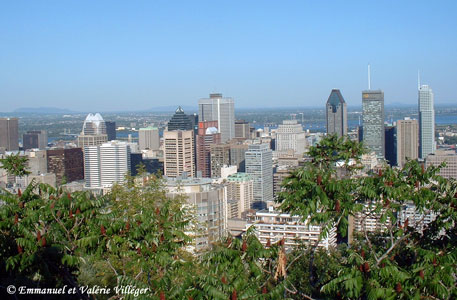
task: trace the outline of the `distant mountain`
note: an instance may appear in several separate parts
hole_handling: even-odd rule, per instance
[[[13,111],[13,113],[27,113],[46,114],[65,114],[78,113],[67,109],[63,109],[54,107],[25,107],[23,108],[19,108]]]

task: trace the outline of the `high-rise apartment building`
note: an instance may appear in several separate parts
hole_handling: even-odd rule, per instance
[[[196,145],[197,155],[197,172],[201,172],[201,176],[207,178],[211,177],[211,145],[220,144],[220,134],[217,129],[218,121],[207,121],[205,122],[199,122],[197,139]]]
[[[210,147],[211,169],[211,177],[216,178],[217,178],[221,177],[221,169],[222,167],[230,165],[230,145],[228,144],[211,144]]]
[[[46,149],[48,142],[47,132],[43,130],[39,131],[27,131],[27,133],[23,134],[23,146],[24,150],[31,149],[38,149],[42,150]]]
[[[84,166],[86,186],[88,188],[110,188],[114,183],[123,182],[131,167],[130,163],[130,147],[127,142],[112,141],[96,146],[87,146],[84,155]]]
[[[194,150],[194,133],[193,128],[189,130],[172,130],[174,131],[165,130],[163,134],[164,142],[164,175],[168,177],[177,177],[186,172],[188,176],[193,177],[195,173]]]
[[[4,149],[6,151],[14,151],[19,150],[18,137],[18,118],[0,118],[0,149]]]
[[[305,152],[306,142],[306,136],[301,124],[298,124],[297,120],[284,120],[282,124],[279,125],[276,134],[276,151],[288,151],[289,149],[293,150],[297,154],[301,155]]]
[[[397,136],[397,140],[396,144],[397,150],[397,165],[402,168],[407,161],[408,160],[414,160],[418,158],[419,142],[418,144],[419,136],[419,125],[417,120],[413,120],[408,118],[403,119],[405,120],[398,120],[396,128]]]
[[[159,132],[158,128],[154,127],[147,127],[145,128],[140,128],[139,131],[139,149],[142,150],[159,150],[160,146],[160,141]]]
[[[362,92],[363,124],[363,143],[369,150],[375,152],[378,158],[385,158],[385,147],[384,149],[385,142],[384,119],[384,93],[380,90],[367,90]]]
[[[84,122],[82,131],[77,140],[78,144],[78,147],[82,148],[84,152],[86,146],[95,146],[100,145],[107,142],[106,126],[102,116],[98,113],[95,114],[89,113]]]
[[[84,179],[84,165],[83,152],[81,148],[67,148],[65,149],[50,149],[46,151],[47,161],[47,171],[56,174],[56,179],[57,185],[63,184],[65,182],[70,182]]]
[[[234,207],[237,207],[237,218],[241,218],[241,214],[245,211],[251,209],[254,201],[253,195],[253,181],[251,177],[245,173],[235,173],[227,177],[227,201],[229,202],[234,200],[238,204]]]
[[[251,144],[245,154],[246,166],[246,172],[254,181],[254,202],[253,207],[257,209],[261,209],[266,207],[267,202],[273,200],[273,178],[272,155],[272,150],[270,149],[268,144]]]
[[[326,110],[327,130],[327,134],[335,134],[339,137],[347,135],[347,108],[346,103],[339,89],[333,89],[327,101]]]
[[[419,158],[425,159],[427,155],[435,153],[436,148],[435,137],[435,123],[434,100],[434,95],[431,88],[427,85],[421,85],[419,89],[418,105],[419,111]]]
[[[116,122],[110,121],[105,121],[106,130],[107,138],[108,141],[116,140]]]
[[[218,129],[221,134],[221,142],[224,143],[229,140],[235,137],[235,117],[234,100],[231,98],[225,98],[220,94],[210,94],[210,98],[202,99],[199,100],[199,121],[218,121]]]

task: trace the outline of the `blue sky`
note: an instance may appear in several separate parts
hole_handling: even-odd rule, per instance
[[[0,111],[10,111],[19,107],[51,106],[87,111],[140,110],[157,106],[180,105],[196,105],[199,98],[205,97],[211,92],[220,92],[235,99],[236,107],[313,106],[324,105],[332,88],[339,88],[349,105],[361,105],[361,90],[367,89],[367,63],[372,65],[372,88],[384,89],[386,104],[415,104],[417,100],[417,69],[421,70],[422,83],[431,85],[435,93],[435,104],[457,104],[457,33],[457,1],[264,1],[0,1]]]

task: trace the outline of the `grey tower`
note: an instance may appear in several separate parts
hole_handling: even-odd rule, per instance
[[[269,144],[251,144],[245,154],[246,169],[246,173],[250,175],[254,182],[253,188],[254,192],[254,200],[253,209],[263,209],[267,207],[267,202],[273,201],[273,178],[272,155],[272,151],[269,147]]]
[[[202,99],[199,100],[199,122],[208,121],[218,121],[218,129],[221,134],[221,142],[224,143],[234,138],[235,138],[235,123],[234,100],[231,98],[226,98],[222,97],[222,94],[210,94],[210,98]]]
[[[345,101],[339,89],[333,89],[327,101],[326,115],[327,125],[327,134],[335,134],[339,137],[347,135],[347,106]]]
[[[362,92],[363,120],[363,143],[369,150],[375,152],[378,158],[385,158],[385,147],[384,112],[384,93],[380,90],[367,90]]]
[[[7,151],[12,151],[19,150],[18,139],[18,118],[0,118],[0,147]]]
[[[435,123],[434,100],[434,96],[431,88],[427,85],[420,85],[419,90],[418,104],[419,108],[419,157],[423,159],[427,157],[427,155],[435,153],[436,146],[435,141]]]

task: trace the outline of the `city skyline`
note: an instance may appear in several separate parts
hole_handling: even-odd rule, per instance
[[[202,96],[216,92],[229,95],[239,102],[239,108],[255,107],[296,106],[313,106],[317,103],[325,103],[330,89],[339,88],[344,95],[348,106],[360,105],[360,91],[367,88],[366,67],[369,62],[372,67],[372,84],[374,89],[382,89],[385,93],[386,105],[401,103],[413,105],[416,101],[415,79],[419,68],[426,83],[434,87],[436,105],[456,103],[453,88],[457,72],[457,63],[453,57],[457,50],[457,40],[453,28],[457,28],[457,21],[452,14],[457,5],[453,0],[436,3],[412,1],[372,3],[359,2],[326,4],[292,1],[287,4],[256,2],[205,3],[199,2],[173,4],[140,2],[135,4],[124,4],[101,1],[97,3],[80,2],[76,4],[50,3],[5,3],[0,14],[0,39],[6,42],[0,51],[3,66],[0,75],[0,98],[3,104],[0,111],[7,112],[23,107],[56,107],[78,111],[101,111],[146,110],[163,104],[193,106]],[[422,36],[427,36],[428,42],[423,44]],[[427,19],[417,18],[421,15],[428,15]]]

